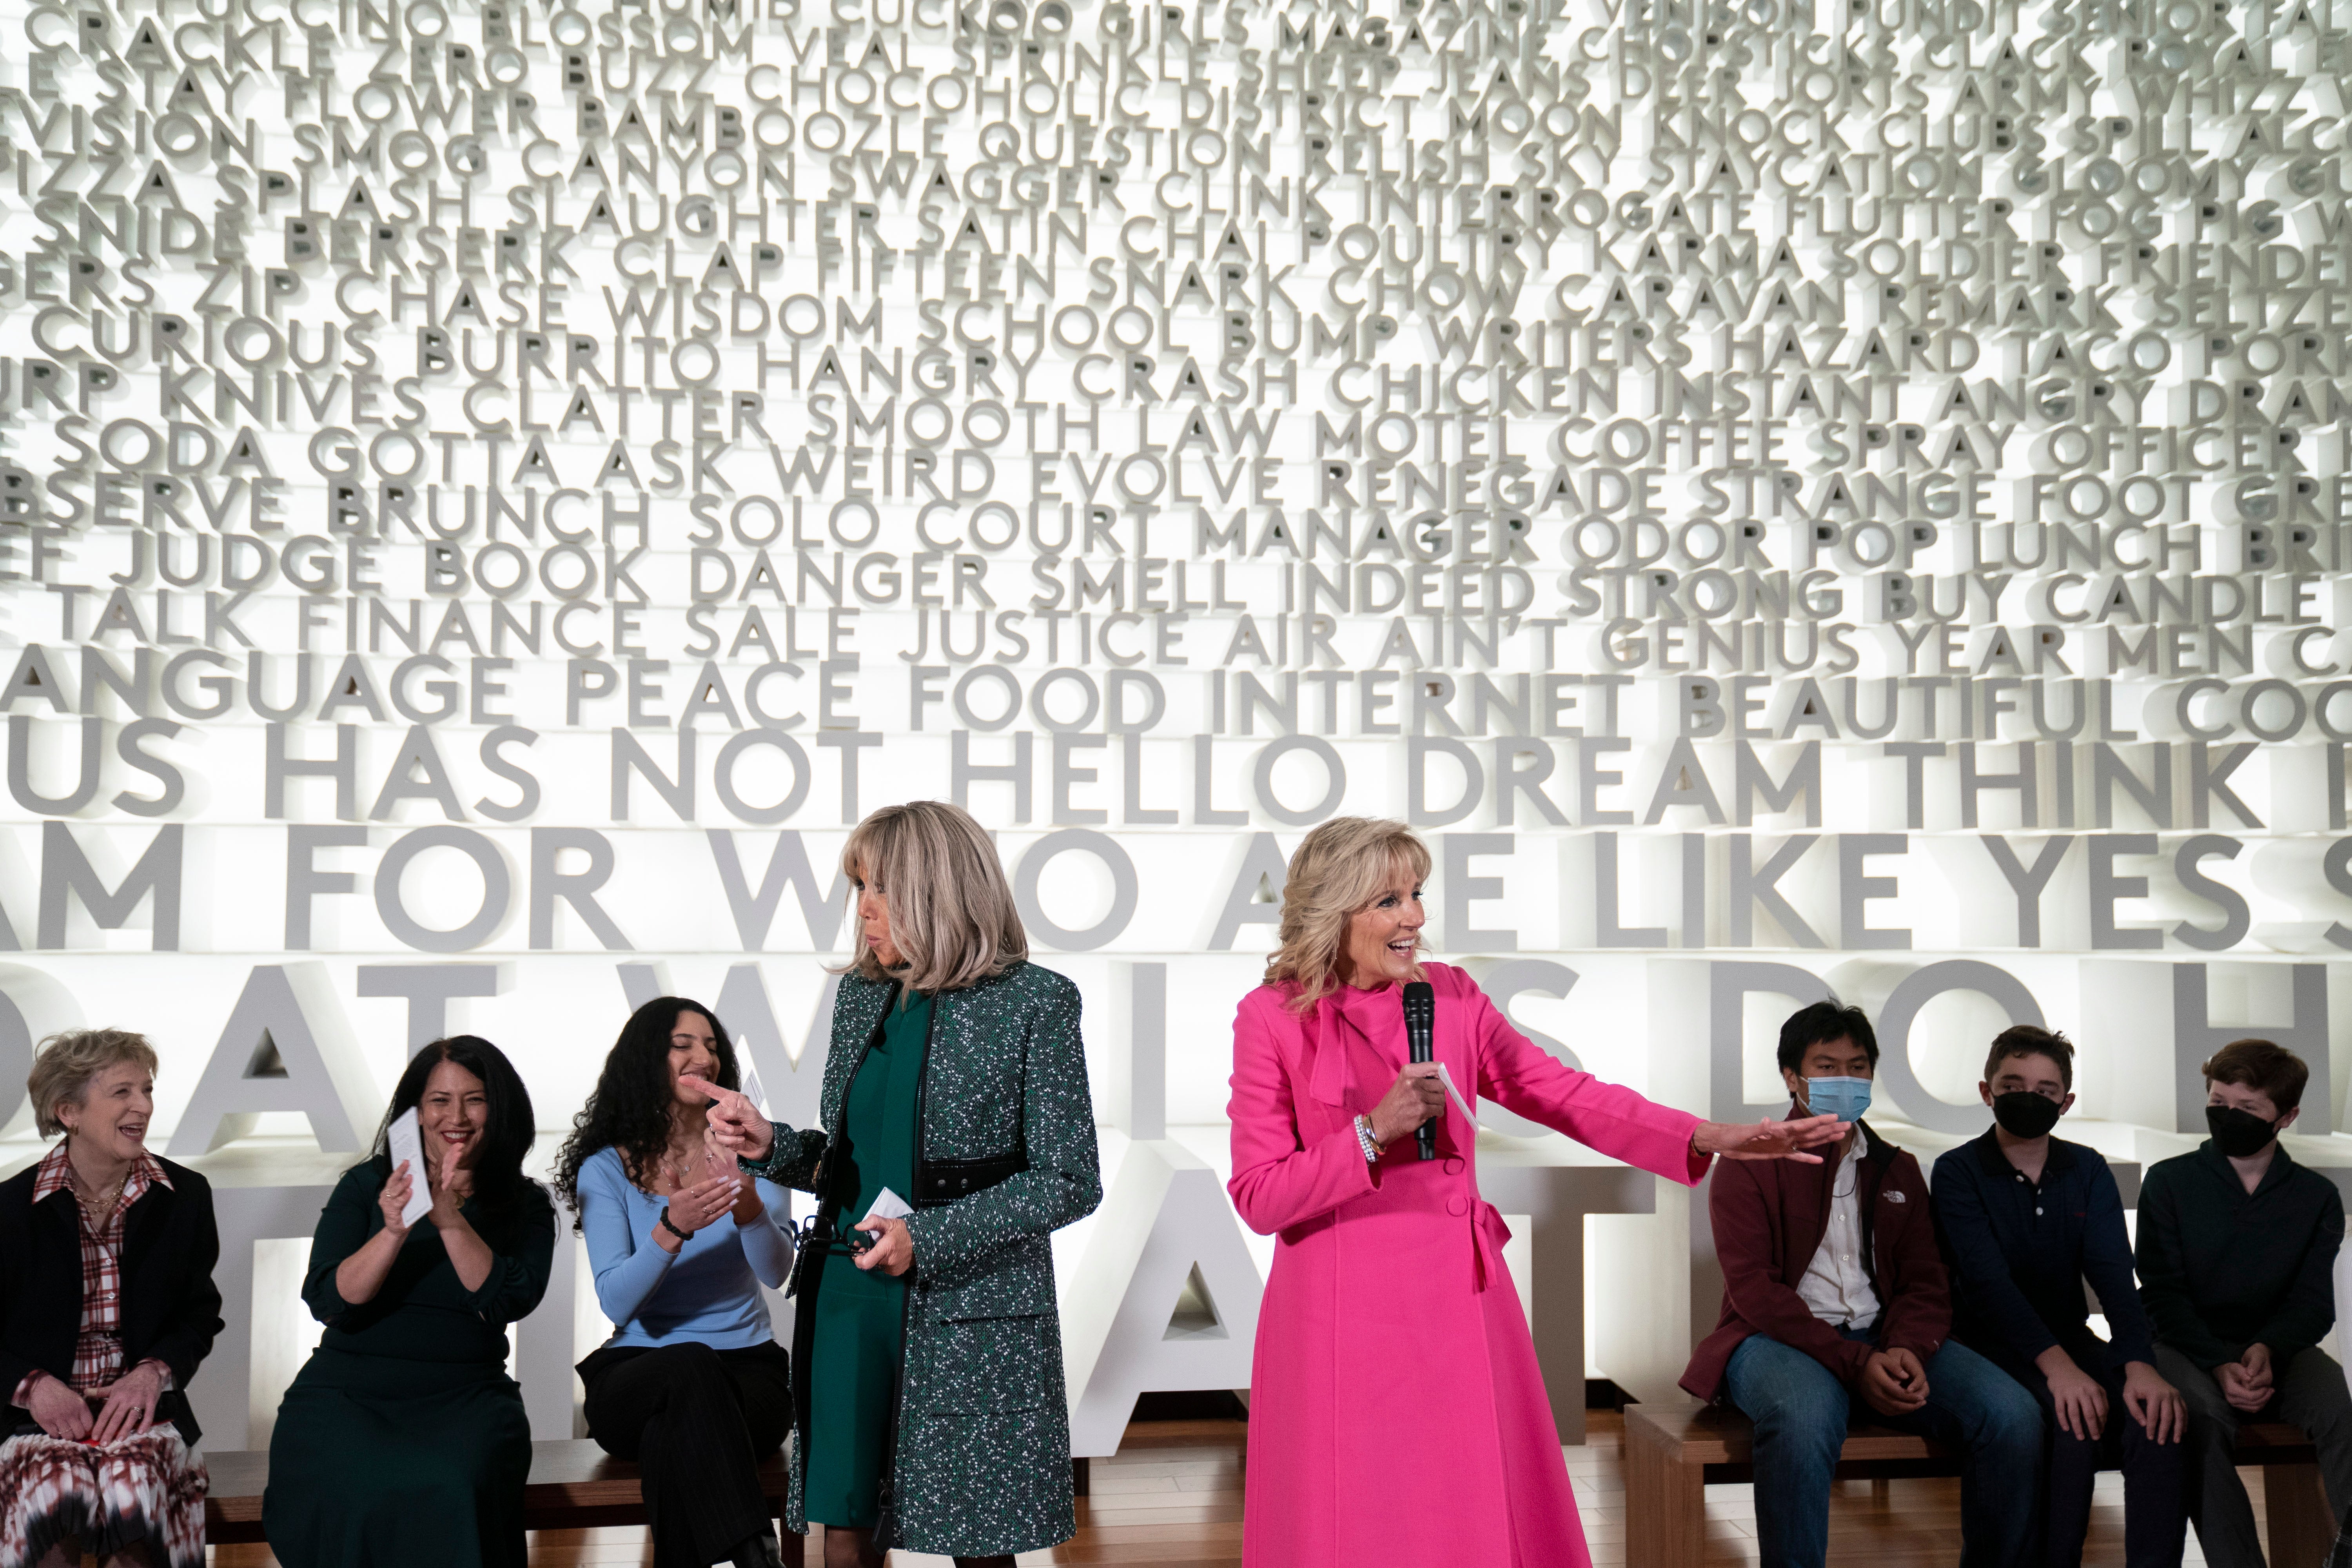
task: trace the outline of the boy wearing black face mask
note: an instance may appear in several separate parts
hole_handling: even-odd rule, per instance
[[[2140,1195],[2137,1253],[2144,1298],[2156,1327],[2158,1365],[2187,1400],[2188,1510],[2212,1568],[2259,1568],[2263,1563],[2249,1500],[2231,1461],[2236,1429],[2242,1421],[2274,1418],[2300,1426],[2314,1441],[2331,1508],[2339,1520],[2352,1505],[2352,1403],[2342,1367],[2318,1344],[2334,1321],[2333,1267],[2344,1233],[2343,1202],[2332,1182],[2295,1163],[2277,1142],[2277,1134],[2294,1122],[2309,1072],[2303,1061],[2272,1041],[2250,1039],[2231,1043],[2204,1064],[2210,1138],[2196,1152],[2160,1162],[2147,1172]]]
[[[2050,1136],[2070,1105],[2074,1047],[2063,1035],[2020,1025],[1995,1037],[1979,1091],[1996,1119],[1985,1136],[1940,1156],[1934,1166],[1933,1204],[1954,1283],[1955,1337],[2010,1373],[2041,1405],[2048,1439],[2042,1558],[2044,1568],[2075,1568],[2081,1560],[2096,1471],[2103,1463],[2120,1467],[2126,1479],[2126,1568],[2178,1568],[2186,1535],[2181,1495],[2183,1401],[2157,1370],[2149,1325],[2135,1281],[2122,1205],[2114,1175],[2097,1151]],[[2089,1330],[2083,1284],[2087,1278],[2106,1316],[2111,1338],[2103,1342]]]

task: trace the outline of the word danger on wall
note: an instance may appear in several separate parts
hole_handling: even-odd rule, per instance
[[[1735,16],[1581,0],[1307,5],[1103,0],[657,0],[653,4],[103,0],[23,5],[0,61],[0,708],[7,721],[0,940],[26,949],[533,952],[826,946],[839,829],[887,800],[955,798],[995,829],[1044,948],[1223,952],[1263,942],[1297,834],[1339,812],[1396,815],[1433,835],[1436,935],[1465,954],[1597,949],[2119,949],[2326,954],[2352,946],[2352,483],[2342,18],[2327,7],[1751,3]]]

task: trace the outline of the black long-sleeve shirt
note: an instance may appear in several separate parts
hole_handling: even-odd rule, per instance
[[[2158,1163],[2144,1176],[2138,1206],[2137,1258],[2143,1297],[2159,1340],[2208,1369],[2241,1358],[2250,1344],[2264,1343],[2278,1363],[2318,1342],[2334,1323],[2333,1266],[2346,1229],[2342,1199],[2333,1182],[2295,1163],[2281,1146],[2254,1192],[2248,1194],[2231,1163],[2208,1141],[2195,1152]]]
[[[2079,1362],[2095,1342],[2088,1328],[2084,1283],[2087,1279],[2107,1319],[2114,1354],[2121,1362],[2152,1362],[2149,1323],[2133,1277],[2133,1258],[2117,1184],[2104,1158],[2095,1149],[2052,1138],[2039,1184],[2029,1181],[2011,1164],[1990,1131],[1937,1158],[1933,1184],[1934,1208],[1948,1254],[1955,1310],[1955,1337],[1980,1352],[2025,1365],[2056,1344]]]

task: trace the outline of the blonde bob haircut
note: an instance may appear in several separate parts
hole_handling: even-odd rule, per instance
[[[929,994],[967,987],[1026,961],[1029,947],[1013,896],[993,845],[973,816],[961,807],[940,801],[918,801],[882,808],[867,816],[853,831],[841,855],[842,873],[854,883],[872,886],[887,898],[891,939],[907,964],[901,974],[886,971],[859,936],[857,955],[845,969],[874,980],[901,978],[911,990]]]
[[[152,1079],[160,1068],[157,1054],[142,1035],[112,1027],[64,1031],[42,1040],[26,1082],[27,1094],[35,1109],[37,1133],[46,1139],[67,1131],[57,1111],[66,1102],[84,1107],[91,1083],[108,1069],[125,1063],[139,1066]]]
[[[1302,1015],[1339,988],[1339,964],[1350,920],[1402,878],[1416,888],[1428,877],[1432,860],[1425,847],[1402,822],[1364,817],[1337,817],[1317,826],[1303,840],[1287,865],[1279,931],[1280,948],[1272,955],[1263,979],[1268,984],[1296,983],[1301,989],[1287,1005]]]

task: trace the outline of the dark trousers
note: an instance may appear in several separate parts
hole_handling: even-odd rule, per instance
[[[2045,1430],[2047,1490],[2042,1568],[2079,1568],[2091,1512],[2096,1471],[2103,1467],[2121,1469],[2126,1493],[2125,1568],[2179,1568],[2186,1542],[2185,1442],[2155,1443],[2123,1402],[2124,1370],[2088,1346],[2068,1348],[2082,1369],[2100,1380],[2108,1395],[2108,1414],[2101,1436],[2088,1441],[2073,1436],[2059,1426],[2046,1378],[2034,1367],[2002,1363],[2040,1405]]]
[[[753,1534],[773,1531],[773,1513],[761,1493],[756,1470],[762,1457],[779,1447],[792,1428],[793,1403],[788,1352],[775,1343],[727,1351],[692,1342],[657,1348],[608,1347],[580,1363],[589,1434],[609,1455],[639,1463],[656,1568],[700,1568],[727,1560]]]
[[[2211,1568],[2263,1568],[2251,1502],[2231,1458],[2238,1425],[2248,1420],[2283,1421],[2303,1429],[2314,1441],[2331,1512],[2341,1521],[2352,1501],[2352,1405],[2344,1368],[2322,1348],[2307,1348],[2285,1363],[2273,1362],[2273,1399],[2260,1414],[2246,1415],[2227,1404],[2215,1376],[2176,1350],[2160,1344],[2157,1352],[2158,1371],[2182,1393],[2189,1410],[2187,1491],[2189,1515]]]

